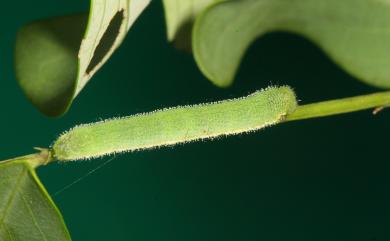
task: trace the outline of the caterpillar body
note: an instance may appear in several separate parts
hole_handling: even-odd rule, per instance
[[[51,149],[53,157],[58,160],[74,160],[94,158],[110,154],[178,144],[198,140],[253,131],[275,124],[283,120],[285,116],[294,111],[297,105],[296,96],[289,86],[269,87],[245,97],[191,106],[183,106],[120,118],[107,120],[95,123],[79,125],[61,135],[54,143]]]

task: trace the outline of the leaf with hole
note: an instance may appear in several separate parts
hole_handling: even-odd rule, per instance
[[[222,87],[229,86],[232,82],[245,52],[255,39],[267,33],[275,31],[285,31],[299,34],[311,40],[323,49],[332,59],[349,73],[368,84],[386,88],[390,87],[390,24],[390,1],[358,0],[329,0],[325,1],[297,0],[286,1],[282,0],[230,0],[217,3],[207,9],[198,17],[194,27],[193,36],[193,50],[197,63],[204,74],[215,84]]]
[[[15,159],[15,160],[0,162],[0,241],[50,241],[54,240],[59,241],[70,241],[71,239],[61,215],[59,211],[38,178],[29,160]]]
[[[80,14],[35,21],[23,27],[18,33],[16,42],[15,55],[16,76],[22,89],[33,104],[44,113],[51,116],[58,116],[66,112],[73,100],[80,92],[93,75],[107,60],[122,41],[130,27],[148,4],[151,0],[91,0],[91,8],[89,14]]]

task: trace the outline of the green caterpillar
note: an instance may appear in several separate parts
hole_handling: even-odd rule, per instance
[[[91,124],[77,126],[61,135],[54,143],[51,150],[53,157],[58,160],[74,160],[94,158],[109,154],[153,148],[204,139],[253,131],[275,124],[283,120],[286,115],[294,111],[297,105],[295,94],[290,87],[285,86],[281,87],[271,87],[254,93],[246,97],[211,103],[165,109],[143,114],[139,114],[127,117],[107,120]]]

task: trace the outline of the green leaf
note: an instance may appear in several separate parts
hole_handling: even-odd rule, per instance
[[[302,35],[315,43],[325,51],[332,59],[349,73],[368,84],[386,88],[390,88],[390,1],[364,0],[329,0],[323,1],[301,0],[231,0],[218,3],[207,9],[200,15],[195,24],[193,38],[193,49],[196,60],[203,73],[217,86],[225,87],[231,85],[244,53],[256,38],[273,31],[286,31]]]
[[[59,211],[38,178],[32,166],[30,165],[28,160],[16,160],[0,162],[0,241],[70,241],[71,239]]]
[[[23,27],[19,32],[17,36],[15,54],[16,75],[20,85],[27,96],[36,107],[45,114],[52,116],[57,116],[66,112],[73,100],[79,93],[97,70],[101,67],[121,43],[130,27],[148,4],[151,0],[91,0],[91,9],[89,15],[83,14],[52,18],[33,22]]]
[[[191,35],[193,24],[197,15],[208,6],[212,3],[219,0],[163,0],[167,30],[167,37],[170,42],[175,42],[177,48],[191,50]]]

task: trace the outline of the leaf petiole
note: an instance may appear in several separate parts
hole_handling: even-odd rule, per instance
[[[0,162],[1,163],[9,162],[13,162],[24,161],[30,165],[31,167],[36,168],[42,165],[46,165],[47,164],[53,160],[52,154],[50,150],[45,148],[41,148],[35,147],[34,149],[38,151],[40,151],[36,153],[27,155],[14,158],[3,161]]]

